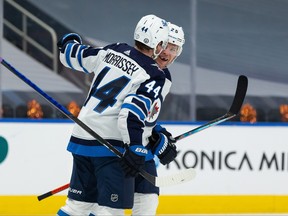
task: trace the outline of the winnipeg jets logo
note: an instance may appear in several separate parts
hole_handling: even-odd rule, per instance
[[[145,125],[148,126],[154,125],[157,120],[159,116],[162,105],[161,101],[158,97],[153,103],[151,106],[149,112],[148,110],[148,114],[145,120]]]
[[[157,101],[153,106],[151,110],[151,112],[150,110],[148,114],[149,120],[152,119],[153,119],[154,115],[158,113],[159,111],[159,107]]]

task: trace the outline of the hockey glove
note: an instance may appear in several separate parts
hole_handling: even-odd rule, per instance
[[[57,43],[57,45],[60,51],[64,45],[68,42],[70,41],[77,42],[80,44],[82,44],[82,38],[76,33],[67,33],[69,34],[65,34]]]
[[[148,144],[153,147],[152,148],[151,150],[153,154],[157,155],[161,163],[164,165],[168,164],[174,160],[177,156],[177,152],[175,144],[174,144],[176,141],[168,131],[164,128],[163,132],[156,132],[156,130],[153,130],[152,135],[149,139],[150,143]]]
[[[123,156],[120,160],[120,163],[127,177],[136,177],[139,172],[144,166],[145,161],[145,157],[148,153],[148,150],[144,147],[141,145],[133,145],[131,146],[126,146],[126,151],[125,151]]]
[[[166,128],[162,127],[161,125],[157,124],[153,129],[152,134],[159,133],[163,133],[168,139],[171,143],[176,143],[176,141],[170,132],[167,131]]]

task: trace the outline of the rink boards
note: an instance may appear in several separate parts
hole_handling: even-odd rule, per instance
[[[215,126],[183,139],[177,143],[179,152],[177,158],[168,166],[158,165],[159,176],[174,174],[189,167],[196,168],[197,176],[192,181],[175,186],[161,188],[160,204],[158,210],[158,214],[195,214],[244,213],[288,213],[288,189],[287,185],[288,179],[288,147],[287,140],[288,124],[259,124],[255,125],[245,124],[224,124],[220,126]],[[64,204],[67,190],[39,202],[36,196],[56,188],[69,182],[72,164],[71,155],[65,150],[73,125],[70,121],[24,121],[20,122],[0,121],[0,215],[31,215],[35,214],[40,215],[54,214],[60,206]],[[200,125],[198,124],[178,124],[170,123],[165,125],[175,137]]]

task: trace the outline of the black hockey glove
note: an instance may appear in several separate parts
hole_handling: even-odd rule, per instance
[[[153,129],[152,134],[155,133],[162,133],[168,138],[171,143],[176,143],[176,141],[170,132],[167,131],[166,128],[162,127],[161,125],[157,124]]]
[[[123,156],[120,160],[120,163],[124,171],[126,176],[132,177],[136,177],[141,169],[144,167],[145,160],[145,156],[148,154],[148,150],[144,147],[141,145],[134,145],[130,146],[126,146],[126,149]]]
[[[70,41],[75,42],[79,42],[77,43],[82,44],[82,38],[76,33],[67,33],[69,34],[65,34],[57,43],[57,45],[60,51],[62,48],[62,46],[63,48],[65,44]]]
[[[172,136],[172,134],[170,133],[164,128],[159,125],[158,125],[153,129],[152,134],[152,135],[153,136],[149,137],[149,145],[151,146],[151,150],[153,154],[157,155],[161,163],[164,165],[168,164],[174,160],[177,156],[177,152],[176,145],[175,146],[176,141]]]

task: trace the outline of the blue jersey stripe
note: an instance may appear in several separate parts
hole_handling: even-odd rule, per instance
[[[79,51],[77,55],[77,59],[79,63],[79,64],[83,69],[85,73],[89,73],[87,69],[83,66],[82,61],[82,54],[83,50],[88,46],[85,45],[81,45],[79,49]]]
[[[70,54],[73,45],[74,44],[71,43],[67,44],[66,48],[65,57],[67,63],[70,68],[74,69],[72,66],[70,59],[70,56],[71,52]]]
[[[151,110],[150,109],[151,100],[142,96],[135,94],[130,94],[126,96],[129,97],[135,97],[139,100],[141,100],[144,104],[145,102],[145,104],[147,108],[147,110]]]
[[[95,157],[99,157],[112,156],[117,157],[114,153],[104,146],[92,146],[82,145],[71,142],[69,142],[67,149],[69,152],[80,155],[85,156]],[[114,147],[122,153],[124,153],[124,148],[118,147]]]
[[[117,157],[115,154],[106,147],[104,146],[90,146],[82,145],[71,142],[69,142],[67,149],[70,152],[74,154],[85,156],[94,157]],[[148,154],[147,154],[145,159],[146,161],[150,160],[154,158],[154,156],[150,150],[148,150]],[[115,146],[114,147],[123,154],[124,152],[124,148]]]
[[[140,120],[144,121],[145,117],[145,116],[142,111],[142,110],[137,107],[136,106],[132,104],[124,103],[121,108],[123,109],[124,108],[128,109],[132,111],[138,115]]]

